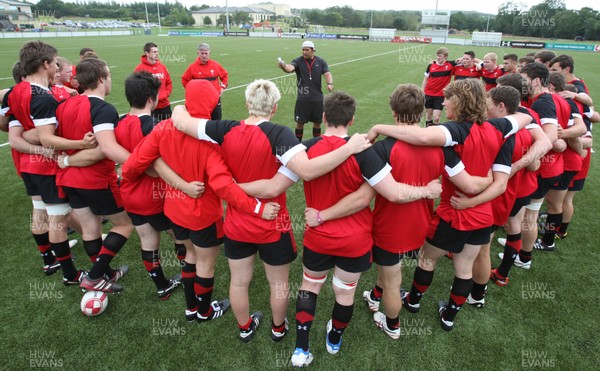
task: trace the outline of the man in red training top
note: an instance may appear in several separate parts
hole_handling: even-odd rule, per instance
[[[159,90],[158,101],[152,112],[152,116],[158,121],[164,120],[170,118],[171,112],[169,97],[173,90],[172,81],[169,72],[165,65],[159,60],[159,51],[158,47],[155,43],[149,42],[144,45],[144,54],[140,58],[140,64],[135,68],[134,72],[145,71],[149,72],[160,81],[161,85]]]

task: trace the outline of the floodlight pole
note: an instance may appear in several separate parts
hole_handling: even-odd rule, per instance
[[[148,13],[147,4],[145,1],[144,5],[145,4],[146,21],[147,27],[149,27],[148,24],[149,24]]]
[[[157,10],[158,20],[159,32],[161,32],[161,22],[160,15],[159,4],[157,1]]]
[[[226,0],[226,32],[229,32],[229,15],[228,0]]]
[[[371,12],[370,27],[372,30],[373,26],[373,9]]]
[[[489,29],[490,15],[489,13],[488,15],[486,29],[486,33],[488,33]]]

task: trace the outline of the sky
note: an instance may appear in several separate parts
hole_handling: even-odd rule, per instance
[[[347,5],[357,10],[414,10],[435,9],[437,4],[437,9],[442,10],[476,10],[485,13],[497,14],[498,10],[498,5],[506,2],[509,0],[501,0],[497,1],[493,0],[436,0],[402,1],[378,0],[346,0],[342,2],[334,0],[284,0],[280,1],[270,0],[255,1],[255,3],[266,2],[271,2],[277,4],[289,4],[293,8],[315,8],[324,9],[330,7]],[[600,10],[600,4],[591,5],[591,0],[565,0],[566,9],[578,10],[585,6]],[[205,4],[213,6],[225,6],[227,0],[178,0],[187,6]],[[228,6],[246,6],[254,2],[245,0],[228,0]],[[521,2],[526,4],[527,8],[542,2],[541,0],[511,0],[514,2]]]

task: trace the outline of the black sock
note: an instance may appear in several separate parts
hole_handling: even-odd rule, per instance
[[[400,328],[399,317],[393,318],[386,316],[386,323],[388,328],[393,330],[394,329]]]
[[[499,274],[506,278],[513,264],[516,259],[517,255],[521,249],[522,245],[521,233],[516,234],[508,234],[504,251],[504,255],[501,263],[497,270]]]
[[[408,299],[410,304],[418,304],[420,301],[423,295],[431,284],[434,275],[434,271],[426,271],[419,267],[417,267],[414,275],[413,282]]]
[[[308,351],[309,347],[309,333],[315,314],[318,295],[312,292],[304,290],[299,290],[296,306],[296,323],[297,327],[296,340],[296,348],[302,348],[304,351]]]
[[[102,238],[97,238],[97,239],[89,241],[83,240],[83,250],[84,248],[86,254],[90,257],[90,261],[94,264],[98,258],[98,254],[100,254],[100,250],[102,249]]]
[[[377,285],[376,284],[372,291],[371,289],[370,298],[373,300],[380,301],[382,297],[383,292],[383,288],[382,288]]]
[[[194,288],[194,283],[196,275],[196,264],[186,263],[182,267],[182,282],[183,286],[186,305],[186,309],[190,311],[196,311],[198,306],[197,299]]]
[[[166,288],[169,284],[169,282],[164,275],[164,273],[160,261],[160,255],[159,250],[153,251],[146,251],[142,250],[141,254],[144,266],[157,288],[157,289],[161,289]]]
[[[561,224],[562,220],[562,213],[558,214],[552,214],[548,213],[546,224],[546,229],[544,235],[542,239],[542,243],[546,246],[550,246],[550,245],[554,244],[555,235],[558,228]]]
[[[301,142],[302,141],[303,133],[303,129],[297,129],[296,127],[295,131],[295,135],[297,139]]]
[[[338,344],[344,331],[348,326],[353,314],[354,305],[346,306],[339,304],[336,300],[332,313],[332,331],[329,332],[329,341],[333,344]]]
[[[175,243],[175,250],[177,258],[180,262],[182,262],[186,255],[186,249],[184,244],[181,244]]]
[[[56,259],[52,253],[52,251],[49,240],[49,234],[50,233],[46,232],[41,234],[32,234],[42,258],[45,265],[49,265],[53,264]]]
[[[476,300],[482,300],[485,296],[487,284],[486,283],[482,284],[477,283],[473,282],[471,293],[471,297]]]
[[[97,260],[94,264],[88,275],[90,279],[97,279],[105,274],[109,274],[110,278],[111,274],[109,265],[112,260],[128,240],[126,237],[114,232],[110,232],[104,240],[103,245],[98,256]]]
[[[532,257],[532,251],[524,251],[522,248],[521,251],[519,253],[519,257],[521,261],[521,262],[526,263],[530,261]]]
[[[51,243],[51,248],[60,264],[63,272],[63,277],[69,279],[73,279],[77,276],[78,272],[73,263],[71,257],[70,248],[67,240],[59,243]]]
[[[562,222],[557,232],[558,233],[561,235],[565,235],[567,232],[568,227],[570,222]]]
[[[449,300],[443,315],[443,319],[449,321],[454,321],[455,316],[459,311],[466,300],[468,296],[471,291],[473,284],[473,279],[462,279],[455,277],[454,280]]]
[[[316,128],[318,127],[313,127],[312,133],[313,135],[313,137],[317,137],[321,136],[321,129],[320,127]]]
[[[201,315],[206,316],[212,314],[211,300],[213,291],[214,283],[214,276],[209,278],[205,278],[197,276],[196,275],[194,283],[194,289],[198,304],[198,311]]]
[[[433,126],[433,120],[426,120],[426,125],[427,127],[432,126]]]

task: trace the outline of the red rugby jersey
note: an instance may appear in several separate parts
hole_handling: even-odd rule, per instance
[[[57,107],[58,135],[67,139],[76,140],[81,140],[87,132],[96,131],[100,128],[113,128],[118,119],[118,115],[114,107],[99,97],[83,95],[78,95],[63,102]],[[106,157],[98,162],[86,167],[67,167],[58,171],[57,176],[57,185],[83,189],[105,189],[116,182],[115,162]],[[67,155],[73,155],[80,150],[67,150]]]
[[[429,223],[433,215],[433,200],[423,199],[407,203],[392,203],[377,193],[373,213],[373,233],[374,245],[394,254],[406,252],[420,248],[424,243]],[[431,181],[440,177],[444,171],[444,155],[442,149],[438,147],[416,146],[391,138],[387,138],[374,144],[373,148],[382,160],[390,164],[392,168],[391,172],[396,182],[417,186],[425,186]]]
[[[172,221],[182,227],[192,230],[200,230],[206,228],[222,218],[223,212],[220,197],[228,202],[228,210],[234,208],[245,214],[247,220],[251,218],[260,219],[259,215],[261,203],[255,199],[245,194],[239,186],[235,183],[218,150],[214,145],[205,141],[200,141],[176,130],[171,119],[160,122],[137,146],[123,166],[123,178],[129,182],[137,181],[143,173],[158,157],[162,157],[169,166],[186,181],[200,181],[205,183],[206,187],[205,191],[201,197],[195,199],[189,197],[184,193],[170,187],[161,191],[165,198],[164,213]]]
[[[517,198],[525,197],[530,195],[537,189],[538,185],[537,175],[539,171],[530,171],[524,168],[512,177],[518,177],[516,181],[518,183],[517,192]],[[536,130],[533,125],[537,125],[537,129],[541,129],[541,127],[537,113],[529,108],[523,107],[519,107],[517,111],[520,112],[529,114],[532,118],[532,124],[527,126],[526,129],[531,130]],[[533,144],[533,138],[530,139],[526,138],[520,138],[523,143],[522,149],[525,154],[528,151],[531,144],[527,145],[530,140]],[[515,150],[519,149],[515,146]]]
[[[332,171],[316,179],[304,182],[304,190],[307,207],[323,210],[335,204],[347,195],[359,189],[365,180],[371,185],[375,185],[380,181],[390,172],[391,168],[370,148],[349,158]],[[329,221],[316,227],[306,227],[303,244],[319,254],[347,257],[357,257],[365,255],[371,250],[373,245],[372,230],[372,214],[370,208],[366,207],[354,214],[341,218]],[[342,138],[337,136],[321,136],[305,142],[309,159],[329,153],[346,144],[349,137]]]
[[[9,131],[11,126],[21,126],[18,120],[12,115],[8,113],[9,109],[8,103],[8,99],[9,95],[12,90],[12,86],[8,92],[4,95],[2,103],[2,108],[0,111],[0,115],[3,116],[8,117],[9,125]],[[13,161],[14,166],[18,176],[21,177],[20,166],[20,157],[21,153],[17,151],[13,148],[11,148],[11,153]]]
[[[51,92],[52,94],[58,102],[68,99],[70,96],[69,92],[65,89],[65,86],[61,86],[53,85],[51,88]]]
[[[461,122],[448,122],[438,126],[445,132],[447,140],[445,146],[452,146],[463,162],[467,172],[474,176],[486,176],[494,163],[500,157],[504,159],[505,166],[510,167],[510,161],[513,150],[509,140],[505,142],[505,138],[517,131],[518,125],[512,120],[503,117],[502,119],[491,119],[481,124]],[[454,229],[466,231],[492,226],[494,220],[490,201],[472,208],[461,210],[454,209],[450,204],[450,199],[455,193],[457,189],[445,173],[443,178],[441,200],[439,205],[435,212],[445,221],[451,224]]]
[[[505,70],[497,66],[496,67],[493,71],[490,71],[484,68],[481,69],[481,75],[482,79],[485,84],[485,88],[487,92],[488,91],[497,86],[497,85],[496,81],[498,77],[500,77],[505,74]]]
[[[123,204],[126,211],[140,215],[153,215],[163,212],[164,208],[164,197],[167,187],[165,182],[160,178],[153,178],[143,173],[137,181],[122,180],[120,187],[123,198]],[[124,148],[131,153],[146,135],[150,134],[156,124],[155,120],[149,115],[138,116],[127,114],[120,118],[115,128],[115,136],[118,143]]]
[[[15,85],[8,95],[8,109],[6,114],[14,116],[15,120],[12,121],[12,125],[19,125],[23,127],[25,131],[30,130],[39,125],[56,125],[56,110],[57,102],[50,93],[48,88],[40,85],[27,82],[21,82]],[[55,175],[57,171],[58,167],[55,161],[42,155],[21,154],[18,156],[19,160],[18,172],[42,175]]]
[[[443,96],[443,89],[450,83],[454,66],[451,62],[446,61],[444,64],[440,65],[435,62],[428,65],[425,74],[428,78],[424,91],[425,94],[429,96]]]
[[[563,153],[564,171],[574,171],[578,172],[582,169],[583,163],[583,159],[578,153],[568,146]],[[572,127],[574,124],[574,118],[579,118],[583,119],[582,115],[577,105],[574,100],[569,98],[570,99],[566,99],[571,109],[571,118],[568,122],[568,127]]]
[[[542,127],[545,125],[553,125],[558,126],[559,124],[557,113],[557,108],[552,94],[548,93],[542,93],[532,98],[532,102],[530,108],[538,114]],[[551,178],[562,174],[563,170],[563,162],[561,153],[551,150],[541,158],[541,165],[538,172],[542,178]]]
[[[481,71],[477,69],[477,66],[473,65],[472,67],[468,68],[465,67],[461,65],[456,65],[453,70],[454,79],[455,81],[470,78],[475,78],[480,79],[482,74]]]
[[[198,134],[200,139],[207,140],[220,144],[223,157],[229,169],[238,183],[244,183],[262,179],[269,179],[275,175],[282,164],[285,165],[298,151],[303,151],[306,147],[298,142],[290,128],[264,121],[257,125],[247,125],[243,122],[231,121],[201,121]],[[242,212],[235,207],[228,208],[224,226],[225,234],[230,238],[237,241],[257,243],[269,243],[279,241],[281,232],[287,232],[291,230],[291,220],[286,205],[286,195],[283,193],[277,197],[264,202],[273,201],[278,203],[281,207],[277,219],[272,221],[255,218],[248,218],[247,214]]]

